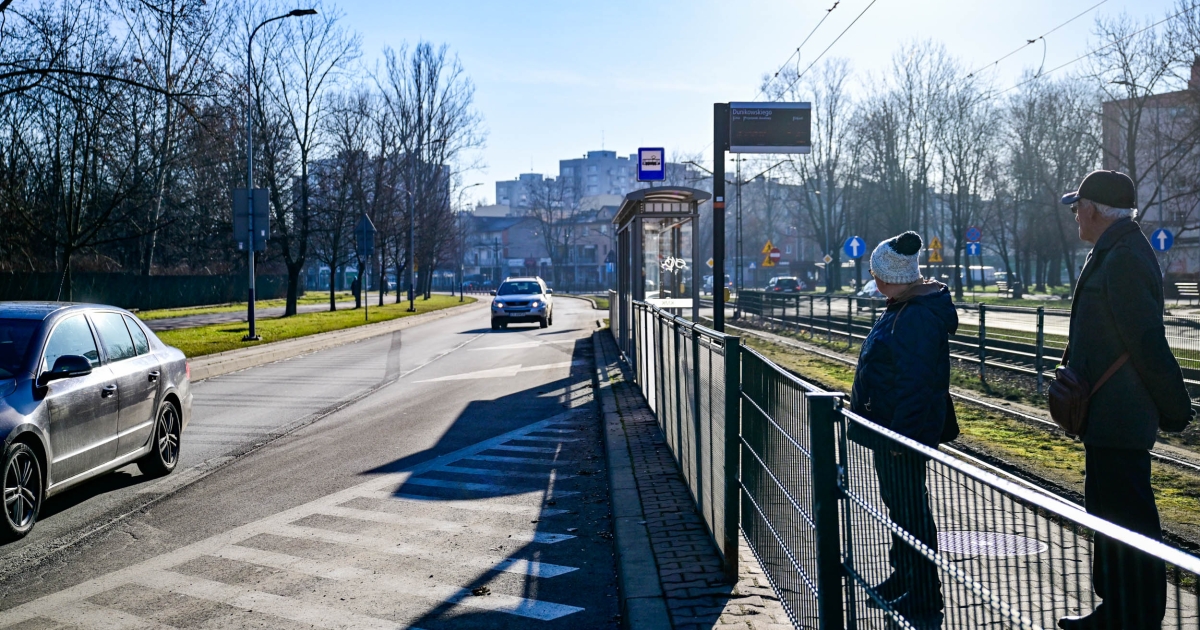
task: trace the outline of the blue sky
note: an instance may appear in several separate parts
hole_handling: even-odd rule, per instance
[[[627,155],[640,146],[663,146],[672,151],[699,152],[710,143],[712,102],[754,99],[762,74],[776,70],[826,12],[835,0],[689,0],[566,2],[451,0],[412,2],[400,0],[340,0],[349,25],[363,34],[363,63],[373,64],[384,48],[422,39],[447,44],[457,53],[475,83],[477,104],[488,130],[487,146],[480,155],[485,168],[464,174],[464,183],[486,182],[466,193],[469,198],[491,202],[495,182],[525,172],[557,173],[557,161],[603,147]],[[878,0],[826,55],[848,58],[861,81],[887,67],[894,50],[909,41],[934,38],[971,68],[986,64],[1096,4],[1100,0]],[[1167,15],[1175,0],[1108,0],[1092,12],[1046,38],[1046,68],[1086,53],[1093,16],[1126,13],[1137,19],[1156,21]],[[801,51],[805,61],[817,56],[872,0],[843,0]],[[994,73],[998,85],[1012,84],[1024,68],[1041,64],[1043,48],[1037,44],[1006,60]]]

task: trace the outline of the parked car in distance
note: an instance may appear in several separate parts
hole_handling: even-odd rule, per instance
[[[506,279],[497,290],[491,293],[495,296],[491,305],[491,329],[507,328],[509,323],[538,323],[541,329],[553,325],[553,291],[547,288],[541,277],[516,277]]]
[[[804,282],[793,276],[787,276],[783,277],[774,277],[770,279],[765,290],[772,292],[778,292],[793,293],[805,290],[807,287]]]
[[[702,287],[702,294],[712,295],[713,291],[713,282],[714,278],[712,274],[704,276]],[[733,282],[732,278],[729,274],[725,274],[725,286],[728,290],[733,288]]]
[[[181,435],[191,417],[190,367],[182,351],[164,344],[130,312],[110,306],[60,303],[0,302],[0,437],[4,438],[0,472],[5,500],[4,516],[0,521],[0,539],[17,539],[30,532],[46,499],[80,483],[134,462],[144,474],[155,476],[171,473],[178,463]]]

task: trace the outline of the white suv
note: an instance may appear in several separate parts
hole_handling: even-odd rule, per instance
[[[548,289],[541,277],[517,277],[506,279],[497,290],[491,293],[495,296],[491,305],[491,326],[493,330],[507,327],[508,323],[538,323],[542,329],[553,324],[553,311],[552,290]]]

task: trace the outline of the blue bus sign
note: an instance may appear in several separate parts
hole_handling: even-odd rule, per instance
[[[1172,232],[1164,228],[1160,228],[1153,232],[1150,238],[1150,242],[1153,248],[1158,251],[1163,252],[1170,250],[1173,245],[1174,236]]]
[[[665,152],[663,148],[638,148],[638,168],[637,181],[663,181],[665,178]]]
[[[847,256],[852,259],[857,259],[864,255],[866,248],[866,244],[864,240],[857,236],[853,236],[846,240],[843,246],[843,249]]]

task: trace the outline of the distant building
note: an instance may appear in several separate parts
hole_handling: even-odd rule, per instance
[[[1147,234],[1163,226],[1175,234],[1174,248],[1159,256],[1164,273],[1178,280],[1196,280],[1200,269],[1200,149],[1200,61],[1199,55],[1193,63],[1187,89],[1151,95],[1143,99],[1107,101],[1102,104],[1103,165],[1105,169],[1130,172],[1138,182],[1138,203],[1144,206],[1154,201],[1151,207],[1142,209],[1138,219]],[[1130,134],[1131,121],[1137,121],[1136,134]]]

